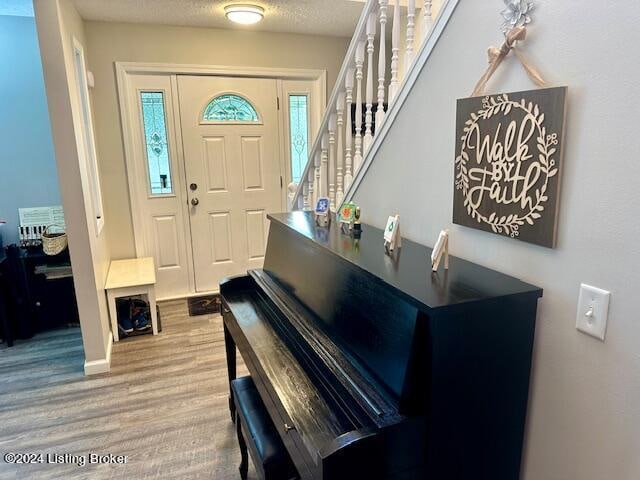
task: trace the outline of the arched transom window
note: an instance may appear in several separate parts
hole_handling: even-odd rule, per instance
[[[232,94],[223,94],[212,99],[204,110],[203,117],[203,121],[208,122],[240,122],[255,123],[259,122],[259,117],[257,111],[248,100],[238,95]]]

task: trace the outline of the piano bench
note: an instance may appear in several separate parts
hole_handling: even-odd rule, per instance
[[[239,471],[243,480],[247,478],[248,465],[247,446],[251,455],[258,477],[265,480],[284,480],[297,479],[298,475],[295,467],[275,427],[251,377],[245,376],[231,381],[231,387],[236,409],[236,428],[242,459]]]

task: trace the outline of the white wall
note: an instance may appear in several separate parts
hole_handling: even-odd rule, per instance
[[[105,226],[100,235],[96,236],[93,223],[95,219],[89,207],[91,201],[88,179],[81,173],[83,169],[81,151],[78,141],[82,136],[82,117],[74,70],[72,42],[74,37],[82,44],[86,44],[82,20],[69,0],[35,0],[34,4],[56,157],[67,230],[85,354],[85,373],[97,373],[108,371],[111,350],[110,331],[104,288],[110,257],[106,239],[106,232],[109,226],[109,218],[105,218]]]
[[[0,15],[0,71],[12,73],[0,75],[0,146],[0,220],[7,220],[7,225],[0,230],[4,245],[18,241],[18,208],[60,205],[60,197],[54,152],[37,35],[34,18]]]
[[[640,41],[640,3],[635,1],[578,3],[566,1],[537,0],[530,33],[523,50],[553,85],[569,85],[564,178],[560,209],[558,245],[555,251],[451,224],[452,212],[456,98],[468,96],[486,66],[486,47],[500,44],[500,1],[461,1],[452,19],[355,196],[366,222],[382,226],[389,213],[401,214],[403,235],[432,246],[441,227],[451,227],[453,254],[521,278],[544,288],[544,298],[540,301],[523,471],[524,480],[637,480],[640,476],[640,329],[636,288],[640,288],[640,224],[636,210],[640,205],[637,117],[640,113],[640,65],[636,48]],[[574,330],[579,283],[584,282],[613,291],[606,341],[601,342]],[[491,92],[524,90],[533,87],[513,58],[509,58],[488,85]]]

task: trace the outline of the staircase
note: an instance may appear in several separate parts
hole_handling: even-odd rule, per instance
[[[332,212],[351,198],[403,103],[407,100],[411,87],[417,78],[444,29],[459,0],[367,0],[340,71],[299,185],[289,184],[289,205],[292,210],[313,210],[318,197],[329,197]],[[389,31],[391,35],[391,52],[387,51]]]

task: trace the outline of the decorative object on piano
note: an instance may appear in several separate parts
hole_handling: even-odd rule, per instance
[[[317,226],[325,227],[329,225],[331,220],[329,212],[330,210],[330,199],[327,197],[319,197],[316,203],[316,206],[314,211],[315,221]]]
[[[45,254],[52,256],[60,254],[67,248],[68,244],[67,234],[66,233],[61,226],[55,225],[51,225],[46,228],[41,237],[42,247]]]
[[[342,205],[338,213],[338,222],[340,223],[341,229],[343,233],[350,233],[352,229],[355,218],[355,213],[357,206],[351,202],[347,202]]]
[[[354,238],[358,239],[361,237],[362,231],[362,225],[360,220],[361,214],[361,212],[360,207],[356,207],[355,213],[354,215],[353,230],[353,234]]]
[[[384,232],[384,245],[386,253],[392,252],[397,249],[401,247],[400,220],[399,215],[389,216]]]
[[[444,269],[447,270],[449,269],[449,230],[441,230],[437,241],[432,251],[431,257],[432,271],[437,273],[442,258],[444,255]]]

